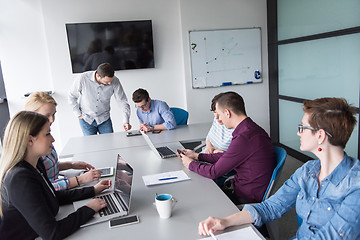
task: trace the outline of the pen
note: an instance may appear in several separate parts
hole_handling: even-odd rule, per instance
[[[168,178],[163,178],[157,179],[160,181],[169,180],[173,179],[177,179],[177,177],[166,177]]]
[[[209,231],[209,232],[211,236],[214,240],[217,240],[216,236],[211,232],[213,231]]]

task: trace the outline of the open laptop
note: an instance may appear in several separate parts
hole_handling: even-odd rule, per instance
[[[96,196],[97,197],[104,199],[107,204],[107,206],[95,214],[94,217],[87,222],[83,225],[81,227],[87,226],[106,221],[116,217],[128,215],[130,208],[131,193],[132,187],[133,173],[133,169],[118,153],[117,159],[117,163],[115,175],[114,191],[107,192],[103,194]],[[87,204],[91,199],[86,199],[84,200],[72,202],[75,210]]]
[[[177,148],[178,149],[182,149],[183,148],[181,144],[179,143],[172,144],[168,146],[155,147],[155,146],[150,139],[150,138],[144,131],[140,131],[145,140],[154,153],[161,158],[165,159],[166,158],[176,157],[177,156],[175,152]]]

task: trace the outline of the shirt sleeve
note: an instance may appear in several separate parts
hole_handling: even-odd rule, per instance
[[[64,177],[65,178],[60,178],[53,181],[52,180],[52,184],[56,191],[60,191],[69,189],[69,182],[68,178]]]
[[[82,115],[78,101],[80,94],[82,90],[81,81],[81,76],[79,76],[79,77],[75,79],[71,88],[70,89],[68,97],[68,101],[76,117],[78,117]]]
[[[114,97],[117,102],[119,105],[123,113],[123,122],[125,123],[129,123],[130,113],[130,106],[128,103],[127,97],[119,80],[117,78],[113,80],[114,84]]]
[[[79,209],[61,220],[57,221],[52,210],[49,205],[49,201],[54,201],[47,198],[43,188],[37,177],[32,174],[21,172],[12,183],[8,186],[12,189],[9,192],[9,197],[13,205],[23,216],[34,231],[40,235],[44,239],[62,239],[74,232],[83,224],[91,218],[95,212],[91,209],[85,206]]]
[[[202,163],[198,161],[192,161],[189,165],[189,169],[203,176],[211,179],[215,179],[224,175],[228,173],[235,168],[235,167],[238,163],[235,161],[227,161],[225,156],[226,152],[225,153],[221,153],[207,154],[200,153],[198,157],[199,160],[208,162],[211,164]]]
[[[160,114],[164,121],[163,126],[168,130],[175,129],[176,127],[176,122],[173,114],[168,105],[164,102],[162,102],[161,105],[160,110]]]
[[[262,203],[257,204],[253,206],[249,205],[245,205],[244,210],[249,210],[250,214],[254,221],[254,226],[260,226],[266,223],[274,220],[279,218],[295,206],[297,196],[300,190],[300,187],[298,183],[298,179],[301,172],[303,168],[300,168],[290,177],[276,193]]]

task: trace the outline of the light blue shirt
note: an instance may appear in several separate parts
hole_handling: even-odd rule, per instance
[[[150,111],[146,112],[145,112],[138,108],[137,111],[137,115],[139,119],[140,123],[145,123],[149,126],[160,125],[158,124],[163,124],[166,129],[169,130],[176,128],[176,122],[173,114],[166,102],[158,100],[151,100],[150,105]]]
[[[318,178],[320,170],[320,160],[310,161],[306,163],[293,174],[275,194],[265,201],[253,206],[247,205],[243,208],[249,211],[256,225],[256,227],[280,217],[296,205],[296,211],[298,215],[303,221],[296,234],[297,239],[359,239],[360,235],[360,165],[359,160],[349,157],[345,154],[344,158],[329,176],[322,180],[320,188]]]
[[[207,141],[208,139],[213,146],[214,147],[223,151],[227,151],[228,148],[231,142],[233,137],[232,134],[234,130],[235,129],[227,129],[224,125],[220,125],[216,119],[215,117],[212,124],[212,125],[206,138]]]

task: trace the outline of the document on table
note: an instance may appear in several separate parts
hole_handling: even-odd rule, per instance
[[[217,240],[239,240],[243,239],[250,240],[261,240],[265,239],[256,232],[253,226],[250,226],[237,230],[220,234],[215,236]],[[200,240],[213,240],[213,238],[211,236],[207,238],[203,238]]]
[[[150,175],[142,176],[144,182],[146,186],[171,183],[188,180],[192,179],[182,170],[178,170],[180,171],[175,171],[162,173]]]

